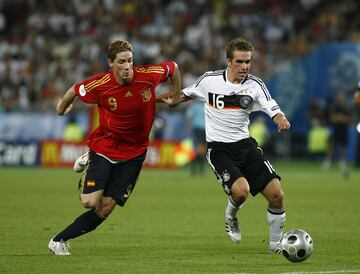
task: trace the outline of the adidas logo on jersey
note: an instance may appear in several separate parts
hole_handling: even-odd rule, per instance
[[[125,98],[133,96],[133,95],[134,94],[129,91],[127,91],[125,95]]]

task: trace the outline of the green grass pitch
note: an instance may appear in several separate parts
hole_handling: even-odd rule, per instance
[[[71,256],[55,256],[49,253],[47,247],[49,239],[84,211],[79,202],[77,194],[77,182],[79,175],[67,169],[0,168],[0,273],[219,273],[223,274],[248,273],[360,273],[360,170],[352,169],[349,179],[344,179],[336,167],[328,171],[322,171],[318,163],[275,162],[274,167],[282,177],[282,184],[285,192],[287,216],[285,231],[298,228],[306,230],[314,239],[314,252],[306,262],[292,264],[281,255],[267,254],[268,226],[266,219],[266,204],[263,196],[250,197],[240,213],[239,220],[243,239],[238,245],[230,242],[224,230],[224,211],[227,197],[209,169],[204,177],[191,178],[186,170],[143,170],[136,188],[124,209],[119,207],[97,230],[71,241]]]

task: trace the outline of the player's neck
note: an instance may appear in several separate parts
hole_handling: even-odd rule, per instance
[[[133,75],[130,76],[132,77],[126,78],[124,79],[120,77],[120,76],[115,73],[113,73],[113,75],[117,83],[124,86],[127,85],[128,85],[132,82],[133,78]]]
[[[243,81],[243,77],[242,79],[237,78],[229,69],[226,71],[227,75],[226,74],[228,82],[232,83],[233,84],[238,84],[242,82]]]

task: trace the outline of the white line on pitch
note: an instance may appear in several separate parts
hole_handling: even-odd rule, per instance
[[[341,270],[325,271],[307,272],[285,272],[279,273],[281,272],[277,272],[275,273],[284,274],[324,274],[341,273],[360,273],[360,269],[356,269],[352,270]],[[256,274],[256,272],[232,272],[230,273],[226,273],[229,274]],[[274,273],[276,272],[271,272]],[[271,273],[270,271],[269,273]]]
[[[360,269],[356,269],[354,270],[342,270],[326,271],[309,272],[284,272],[280,274],[323,274],[340,273],[360,273]]]

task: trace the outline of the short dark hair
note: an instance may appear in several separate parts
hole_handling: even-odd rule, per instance
[[[116,55],[120,52],[128,51],[133,52],[133,50],[132,46],[128,41],[122,40],[117,40],[113,42],[108,46],[108,58],[113,62],[116,57]]]
[[[248,41],[242,37],[238,37],[238,38],[232,40],[227,44],[226,49],[226,58],[232,59],[234,51],[238,50],[243,51],[249,51],[253,52],[254,50],[254,46]]]

